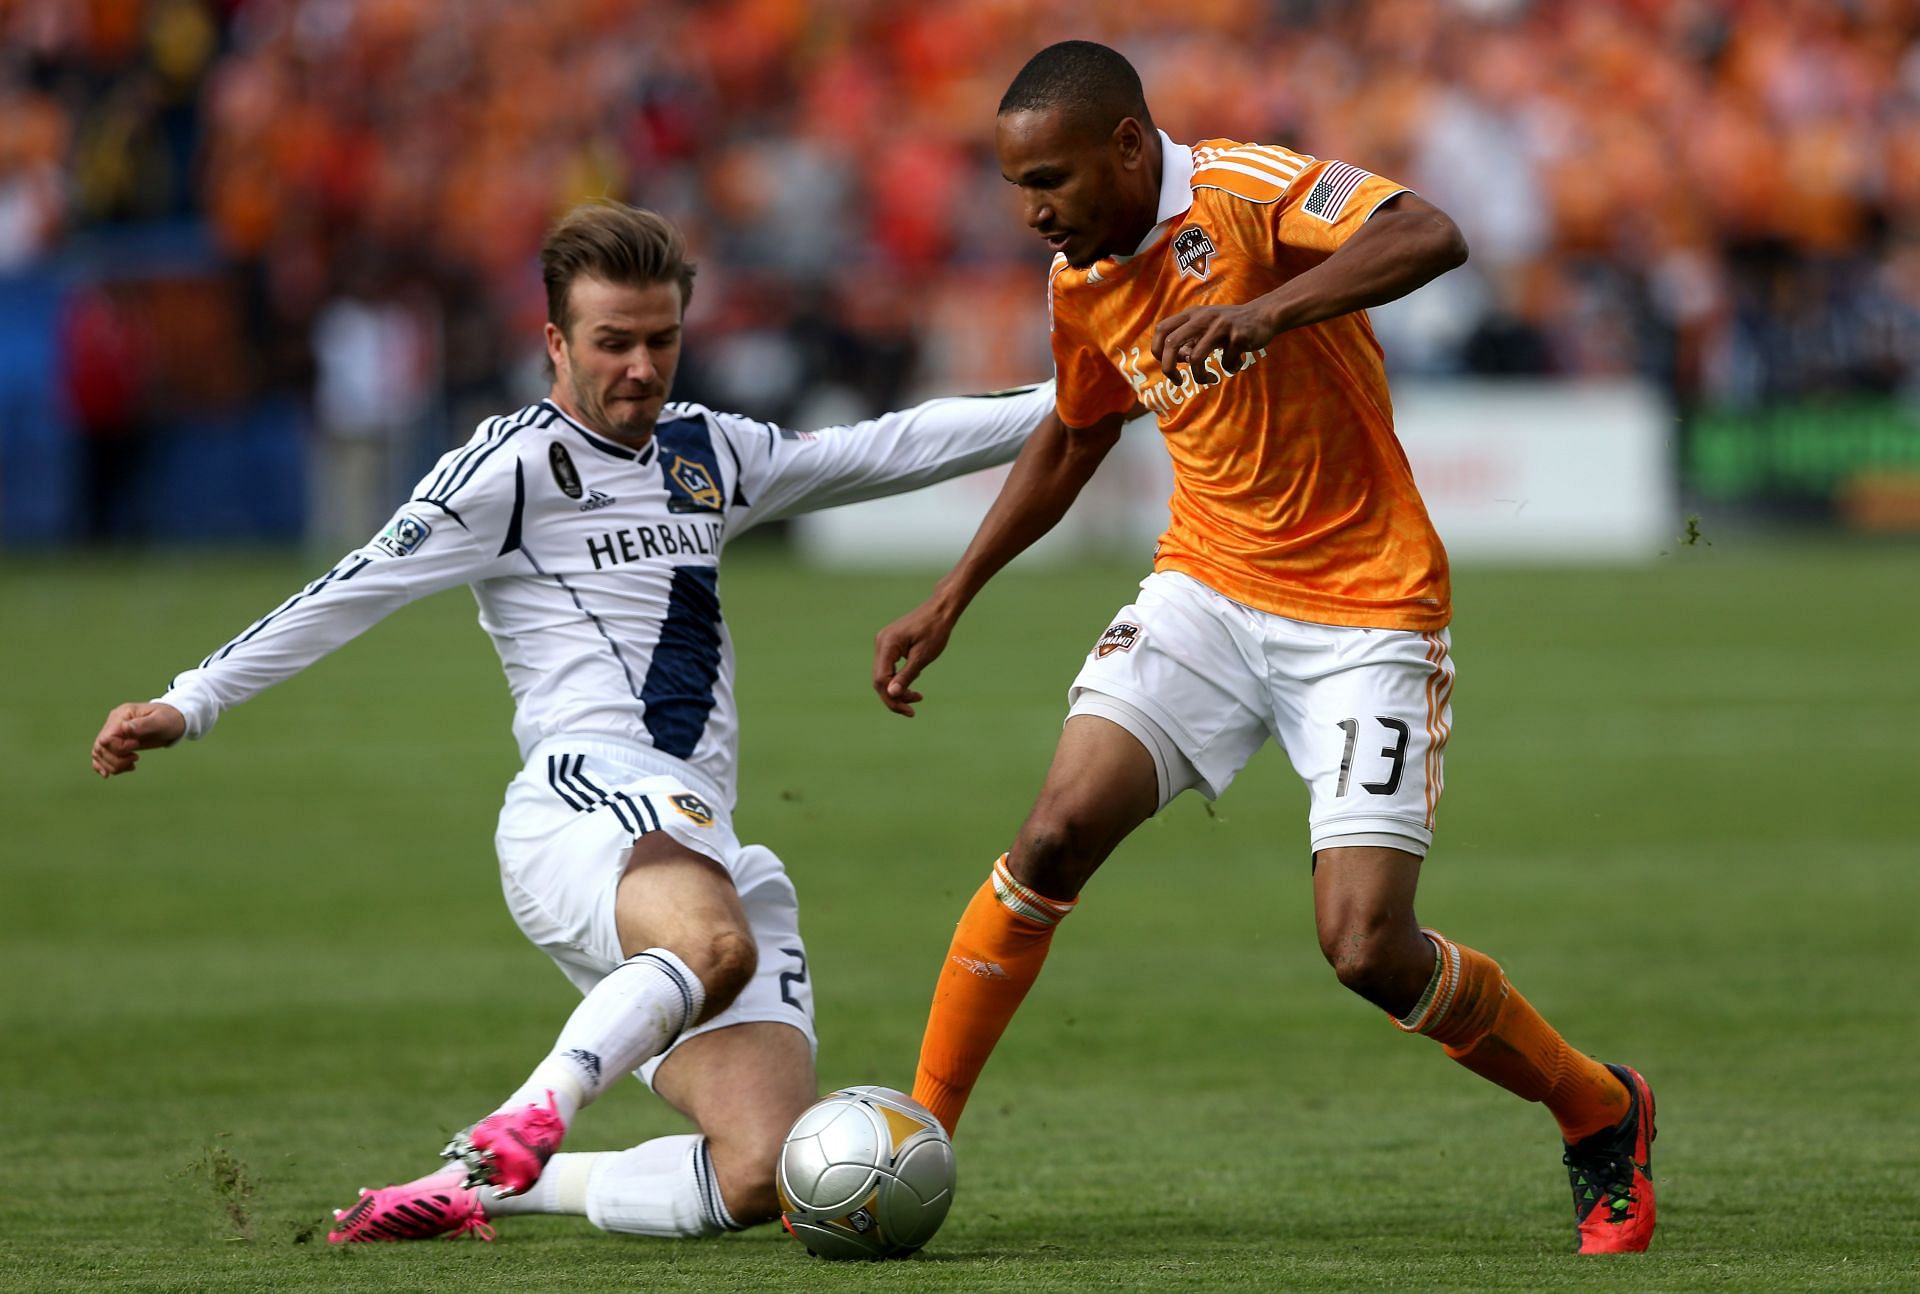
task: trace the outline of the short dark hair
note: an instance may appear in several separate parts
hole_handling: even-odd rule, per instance
[[[1106,128],[1131,115],[1151,131],[1153,127],[1139,75],[1125,57],[1105,45],[1075,39],[1048,46],[1033,56],[1018,73],[1000,101],[998,114],[1064,108],[1087,116]]]
[[[605,199],[574,206],[547,232],[540,253],[550,321],[565,335],[570,327],[570,289],[575,279],[584,276],[619,285],[642,286],[655,283],[678,282],[683,311],[690,301],[696,267],[688,258],[684,238],[675,225],[657,213]]]

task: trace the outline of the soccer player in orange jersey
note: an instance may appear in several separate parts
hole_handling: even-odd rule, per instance
[[[890,710],[912,716],[917,676],[945,647],[956,619],[991,575],[1057,523],[1133,415],[1154,414],[1176,469],[1170,523],[1139,595],[1101,635],[1071,686],[1069,716],[1034,810],[963,914],[935,990],[913,1094],[953,1128],[989,1054],[1039,972],[1055,929],[1112,848],[1184,789],[1216,797],[1271,736],[1309,787],[1315,915],[1320,945],[1340,982],[1477,1074],[1551,1111],[1562,1132],[1581,1252],[1644,1251],[1654,1228],[1652,1093],[1638,1072],[1576,1053],[1511,985],[1494,959],[1417,923],[1413,903],[1422,860],[1431,844],[1451,714],[1449,566],[1394,432],[1382,358],[1364,309],[1399,298],[1466,260],[1465,242],[1450,218],[1402,186],[1348,163],[1223,138],[1182,146],[1153,126],[1135,69],[1106,46],[1073,40],[1041,50],[1017,76],[999,106],[995,139],[1004,177],[1020,190],[1026,221],[1056,253],[1048,281],[1058,414],[1030,439],[976,537],[927,602],[877,635],[874,687]]]

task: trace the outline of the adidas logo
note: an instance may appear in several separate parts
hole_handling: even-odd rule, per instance
[[[995,962],[954,954],[951,959],[953,962],[981,978],[1008,978],[1007,973],[1001,965]]]
[[[602,1064],[600,1056],[586,1049],[574,1048],[565,1053],[566,1058],[573,1062],[585,1072],[590,1083],[597,1085],[601,1080]]]
[[[589,497],[579,505],[578,510],[583,513],[607,507],[617,502],[616,498],[607,495],[593,488],[589,493]]]

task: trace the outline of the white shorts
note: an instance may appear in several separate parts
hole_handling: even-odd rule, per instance
[[[1311,849],[1375,843],[1424,856],[1431,844],[1443,779],[1442,756],[1451,725],[1450,700],[1454,676],[1448,633],[1331,626],[1299,621],[1246,607],[1180,572],[1157,572],[1143,581],[1137,602],[1122,609],[1095,646],[1069,690],[1070,714],[1099,714],[1131,730],[1154,757],[1161,781],[1161,805],[1191,786],[1212,799],[1221,794],[1269,736],[1277,741],[1310,791]]]
[[[503,889],[511,913],[524,934],[552,958],[583,995],[624,960],[616,928],[615,892],[636,838],[658,831],[720,864],[731,876],[756,943],[759,959],[754,977],[727,1009],[680,1035],[674,1048],[701,1034],[747,1022],[779,1021],[800,1030],[817,1051],[811,983],[798,923],[797,895],[780,859],[765,846],[740,844],[712,792],[692,789],[685,778],[648,771],[672,766],[652,752],[600,742],[559,738],[541,744],[508,788],[495,835]],[[637,1071],[647,1083],[672,1048]]]

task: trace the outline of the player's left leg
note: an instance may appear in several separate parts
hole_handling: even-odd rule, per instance
[[[780,1212],[773,1179],[779,1149],[794,1120],[818,1097],[810,1035],[794,1025],[756,1019],[693,1036],[672,1050],[652,1076],[653,1089],[691,1120],[699,1132],[659,1137],[622,1151],[554,1154],[528,1192],[509,1196],[464,1185],[464,1171],[456,1165],[407,1183],[365,1192],[352,1208],[337,1212],[333,1244],[475,1235],[491,1241],[494,1221],[517,1215],[582,1215],[609,1233],[669,1238],[710,1236],[772,1220]]]

